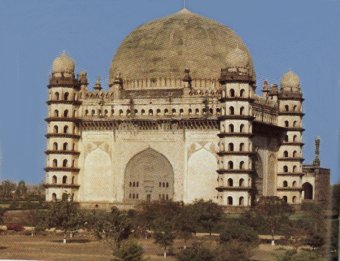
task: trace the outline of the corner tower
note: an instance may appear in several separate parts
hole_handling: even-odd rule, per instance
[[[302,134],[304,130],[302,127],[303,112],[302,111],[303,96],[300,87],[300,79],[294,72],[290,71],[283,75],[281,82],[281,89],[278,96],[279,110],[278,121],[279,125],[286,128],[287,132],[283,142],[278,151],[278,176],[277,181],[278,195],[290,204],[297,204],[301,203],[302,181],[303,172],[302,167],[303,158],[302,155],[302,149],[303,145],[302,140]]]
[[[249,68],[249,57],[245,51],[237,47],[226,56],[227,67],[221,70],[221,75],[220,80],[222,91],[222,95],[220,101],[222,112],[218,119],[220,130],[218,135],[220,139],[219,143],[218,180],[218,201],[221,205],[230,206],[250,206],[252,201],[252,174],[253,170],[252,161],[253,148],[251,139],[253,132],[253,119],[252,104],[254,100],[255,87],[252,72]]]
[[[48,124],[47,133],[47,148],[46,152],[47,158],[45,171],[46,171],[45,185],[46,191],[46,201],[56,201],[66,196],[71,200],[78,188],[77,181],[77,174],[79,171],[77,164],[79,153],[77,150],[78,141],[80,137],[78,129],[77,118],[77,108],[79,107],[78,94],[80,83],[75,77],[74,72],[75,65],[73,59],[64,53],[53,61],[52,69],[52,73],[49,80],[49,92],[47,104],[48,104],[48,117],[46,120]]]

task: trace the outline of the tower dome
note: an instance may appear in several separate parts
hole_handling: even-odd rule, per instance
[[[288,89],[292,90],[295,89],[299,89],[300,87],[300,79],[298,75],[290,70],[282,76],[281,83],[281,88],[284,89]]]
[[[74,73],[75,65],[74,60],[69,56],[65,53],[63,53],[56,58],[55,59],[52,64],[52,73],[67,73],[72,74]]]
[[[123,80],[158,79],[162,78],[181,79],[183,78],[185,68],[189,68],[192,79],[218,79],[220,75],[221,69],[227,67],[229,63],[242,67],[247,67],[254,80],[255,76],[252,59],[246,46],[240,37],[228,27],[208,18],[192,13],[185,8],[179,12],[166,17],[149,22],[139,27],[127,36],[118,49],[112,61],[110,69],[110,85],[114,82],[115,76],[120,73]]]

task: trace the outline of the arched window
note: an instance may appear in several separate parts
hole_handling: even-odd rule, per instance
[[[92,116],[96,115],[95,114],[95,110],[92,110],[91,113]]]
[[[54,117],[59,117],[59,112],[60,111],[56,110],[54,112]]]
[[[149,109],[149,116],[153,116],[153,110],[151,109]]]
[[[245,183],[243,178],[242,177],[239,181],[239,187],[243,187]]]
[[[230,161],[228,163],[228,169],[232,170],[233,168],[233,163],[234,162]]]
[[[192,114],[192,110],[193,109],[189,108],[188,113],[191,114]]]
[[[288,183],[285,179],[285,181],[283,181],[283,187],[288,187]]]
[[[57,165],[57,159],[54,159],[52,163],[53,167],[57,167],[58,163]]]
[[[55,95],[55,99],[58,100],[60,99],[60,95],[59,92],[56,92]]]
[[[57,201],[57,198],[56,193],[53,193],[52,196],[52,201],[55,202]]]
[[[64,113],[64,117],[68,117],[68,110],[65,110]]]
[[[134,183],[133,181],[133,187],[137,186],[136,185],[135,181]]]
[[[64,95],[64,100],[67,101],[69,96],[69,93],[67,91]]]
[[[289,140],[289,136],[287,135],[285,135],[284,140],[286,142],[290,141]]]
[[[58,145],[55,141],[53,144],[53,150],[58,150]]]
[[[172,110],[172,114],[176,114],[176,109],[174,107]]]
[[[230,97],[235,97],[235,90],[234,89],[230,89]]]
[[[65,158],[63,161],[63,167],[67,167],[67,164],[68,162]]]
[[[296,111],[297,109],[297,105],[294,105],[293,107],[293,111]]]
[[[293,153],[293,157],[297,157],[297,151],[294,151]]]
[[[68,133],[68,126],[64,126],[64,133]]]
[[[292,183],[292,187],[296,187],[297,183],[298,182],[294,181]]]
[[[240,132],[241,134],[244,130],[244,124],[241,124],[240,127]]]
[[[284,196],[282,197],[283,201],[287,203],[288,199],[287,201],[287,196]]]
[[[104,110],[104,115],[107,116],[108,114],[108,110]]]
[[[229,187],[233,187],[233,181],[230,177],[227,181],[227,183]]]
[[[244,169],[244,165],[245,165],[244,161],[241,161],[239,166],[239,170],[240,168],[241,170]]]
[[[229,205],[233,205],[233,199],[230,195],[227,199],[227,204]]]
[[[288,151],[284,151],[284,157],[288,157]]]
[[[63,149],[65,152],[68,148],[66,147],[68,147],[68,143],[66,142],[64,143],[63,144]]]
[[[234,115],[234,107],[230,106],[229,109],[229,115]]]
[[[245,92],[244,88],[243,90],[242,88],[240,91],[240,97],[243,97]]]
[[[285,123],[285,127],[289,127],[289,122],[287,121],[283,122]]]
[[[240,143],[239,151],[244,151],[244,143]]]
[[[294,121],[293,123],[293,127],[297,127],[297,121]]]
[[[297,139],[297,135],[294,135],[293,138],[294,143]]]
[[[240,197],[239,200],[239,205],[242,206],[244,205],[244,197]]]
[[[156,114],[159,115],[161,114],[161,110],[159,109],[157,109]]]
[[[283,169],[284,172],[288,172],[288,166],[284,166]]]
[[[58,126],[55,125],[53,128],[54,129],[54,133],[58,133]]]
[[[289,110],[289,106],[287,105],[285,105],[285,111],[288,112]]]
[[[87,110],[85,110],[85,116],[88,116],[89,111]]]
[[[233,133],[234,131],[234,125],[233,124],[229,124],[229,132]]]
[[[169,187],[169,183],[167,181],[166,183],[166,187],[168,188]]]
[[[57,176],[54,175],[52,178],[52,184],[57,184]]]
[[[228,150],[230,151],[234,151],[234,144],[233,143],[229,143],[228,146]]]
[[[293,196],[292,199],[292,203],[296,203],[296,196]]]
[[[293,172],[296,172],[297,170],[297,166],[294,165],[293,168]]]
[[[119,111],[119,115],[122,116],[123,114],[123,110],[121,108]],[[145,111],[144,110],[144,112],[145,112]]]
[[[244,107],[241,107],[240,110],[240,115],[243,115],[244,111]]]
[[[129,108],[126,112],[126,115],[129,116],[131,115],[131,110]]]
[[[67,176],[65,176],[67,175],[63,176],[62,183],[65,184],[67,183]]]
[[[164,109],[164,115],[168,115],[168,109]]]
[[[75,177],[73,175],[71,182],[71,184],[75,184]]]
[[[180,114],[181,116],[184,112],[183,108],[182,110],[181,108],[179,112]]]

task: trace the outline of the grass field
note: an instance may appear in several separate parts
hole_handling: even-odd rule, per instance
[[[82,261],[107,261],[112,260],[112,252],[109,246],[104,242],[95,240],[89,236],[83,235],[77,235],[77,237],[69,240],[67,244],[62,244],[62,235],[49,234],[46,236],[38,235],[33,237],[17,233],[5,235],[0,235],[0,259],[18,259],[53,260],[59,261],[63,260]],[[158,261],[163,260],[162,251],[159,246],[155,245],[152,239],[147,240],[139,240],[145,251],[145,257],[148,257],[150,261]],[[271,254],[280,252],[281,247],[272,247],[268,245],[261,245],[254,251],[254,260],[269,261],[275,260]],[[175,252],[182,246],[182,240],[176,240],[173,248]],[[170,256],[165,260],[174,261],[175,257]]]

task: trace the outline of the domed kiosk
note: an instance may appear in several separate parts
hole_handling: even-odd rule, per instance
[[[303,165],[302,147],[303,119],[302,104],[303,100],[299,76],[290,71],[282,77],[281,88],[276,84],[264,83],[261,97],[255,93],[256,75],[251,55],[241,38],[225,25],[183,9],[179,12],[142,25],[128,35],[117,50],[112,60],[108,85],[98,80],[90,87],[85,70],[76,75],[74,59],[63,53],[53,61],[48,87],[47,148],[46,175],[45,184],[47,201],[56,201],[67,197],[84,207],[109,209],[113,206],[129,208],[143,201],[170,200],[190,203],[200,199],[213,201],[233,211],[241,211],[251,206],[262,196],[277,196],[291,204],[301,204],[303,200],[326,200],[329,187],[329,170],[320,167],[319,152],[313,165]]]

